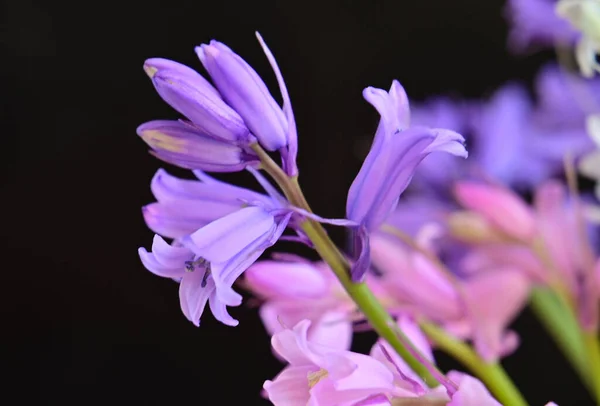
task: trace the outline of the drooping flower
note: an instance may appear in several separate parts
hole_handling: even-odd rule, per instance
[[[255,206],[241,209],[218,219],[206,225],[194,232],[179,239],[175,245],[170,245],[157,236],[153,245],[153,252],[149,253],[140,247],[139,254],[146,268],[157,275],[181,280],[180,293],[181,307],[186,317],[196,325],[198,325],[207,300],[215,317],[226,325],[236,326],[237,322],[227,313],[226,306],[237,306],[241,304],[242,297],[231,288],[239,276],[262,255],[265,249],[273,245],[280,238],[290,219],[291,213],[280,210],[269,210]]]
[[[286,87],[276,62],[273,56],[261,37],[256,34],[276,74],[284,101],[284,110],[279,106],[256,71],[226,45],[214,40],[207,44],[203,44],[196,48],[197,55],[213,80],[224,100],[239,113],[252,132],[266,149],[272,151],[279,150],[283,152],[284,160],[284,166],[290,175],[295,175],[295,156],[297,149],[297,138],[291,105]]]
[[[410,113],[407,96],[399,82],[394,81],[389,92],[370,87],[363,91],[363,97],[377,109],[381,117],[370,151],[349,190],[346,209],[347,218],[360,224],[354,238],[355,251],[361,253],[355,265],[352,276],[356,280],[361,280],[368,266],[367,232],[377,229],[386,219],[394,209],[402,192],[406,189],[419,163],[432,152],[445,152],[466,158],[467,153],[463,145],[464,139],[460,134],[450,130],[410,126]]]
[[[555,12],[556,0],[509,0],[507,5],[506,12],[507,17],[510,23],[509,44],[510,48],[516,52],[522,52],[532,48],[533,46],[544,47],[552,47],[557,44],[573,44],[579,36],[578,32],[571,27],[568,23],[557,16]]]
[[[571,23],[572,26],[582,33],[576,47],[575,55],[581,71],[582,75],[586,77],[592,77],[595,72],[600,72],[600,64],[597,60],[597,55],[600,54],[600,1],[596,0],[559,0],[556,6],[556,13]]]
[[[401,359],[388,350],[388,346],[381,341],[374,346],[370,356],[320,345],[309,340],[306,334],[311,323],[307,320],[299,322],[293,329],[286,328],[273,336],[272,345],[274,349],[289,365],[271,381],[266,381],[263,386],[269,399],[274,405],[297,406],[309,405],[313,406],[340,405],[357,406],[376,405],[389,406],[416,401],[420,404],[466,406],[500,406],[479,381],[469,376],[452,372],[448,375],[455,379],[458,387],[450,399],[442,386],[430,390],[406,365]],[[431,351],[417,326],[408,319],[401,319],[400,324],[411,340],[421,347],[424,353],[431,355]]]
[[[353,331],[353,322],[358,314],[356,305],[347,294],[329,267],[323,263],[272,261],[258,261],[245,272],[245,286],[264,301],[261,305],[259,313],[267,331],[272,335],[282,330],[282,325],[294,325],[304,319],[312,321],[307,337],[313,342],[339,349],[350,349]],[[373,276],[367,275],[366,282],[379,298],[385,300],[379,293],[383,291]]]
[[[272,209],[281,208],[283,203],[277,195],[269,196],[223,182],[209,176],[201,171],[194,171],[199,180],[188,180],[175,177],[160,168],[151,181],[151,189],[157,201],[148,205],[143,208],[144,219],[149,228],[156,233],[165,237],[178,239],[190,234],[209,223],[243,208],[249,202],[258,202],[264,207]],[[255,176],[262,177],[258,172],[252,171]]]

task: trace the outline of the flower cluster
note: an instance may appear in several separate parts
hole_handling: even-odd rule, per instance
[[[227,309],[242,304],[243,298],[234,286],[242,287],[254,295],[276,356],[288,364],[278,376],[264,383],[264,394],[274,405],[388,405],[415,404],[464,406],[527,405],[516,387],[500,369],[500,360],[517,350],[520,336],[509,325],[530,301],[549,325],[568,326],[568,338],[553,330],[578,373],[593,392],[600,384],[600,348],[598,341],[600,294],[600,267],[593,221],[600,219],[600,208],[579,191],[572,168],[575,161],[585,175],[600,180],[600,153],[587,153],[595,143],[600,146],[599,83],[549,65],[540,70],[535,86],[535,103],[522,85],[511,83],[498,90],[488,101],[458,101],[440,97],[410,107],[408,95],[395,79],[388,91],[368,86],[362,96],[381,116],[369,152],[349,189],[344,219],[324,219],[311,211],[298,183],[298,138],[289,94],[276,61],[260,36],[256,35],[277,77],[283,104],[279,105],[257,73],[230,48],[214,40],[195,49],[212,83],[191,68],[166,59],[148,58],[143,67],[161,98],[184,117],[178,120],[155,120],[141,125],[137,132],[158,159],[193,172],[195,179],[178,178],[159,168],[150,185],[156,201],[143,208],[143,217],[155,235],[151,250],[138,249],[142,263],[151,273],[178,281],[180,305],[185,317],[198,327],[207,304],[213,316],[227,326],[238,325]],[[582,71],[587,76],[599,67],[592,57],[598,49],[597,0],[516,0],[509,3],[512,49],[559,42],[577,47]],[[277,253],[267,260],[259,258],[280,240],[296,241],[314,249],[323,260],[315,262],[287,253]],[[445,374],[437,369],[431,348],[444,350],[474,368],[477,378],[454,370]],[[205,172],[250,172],[264,191],[258,192],[220,181]],[[349,351],[355,331],[374,330],[380,337],[368,355]],[[348,250],[339,249],[327,235],[327,225],[346,227],[350,238]],[[531,206],[518,192],[531,191],[534,196]],[[471,157],[467,160],[464,135],[469,139]],[[566,166],[568,185],[558,179]],[[581,103],[581,93],[596,101]],[[272,159],[278,153],[281,165]]]

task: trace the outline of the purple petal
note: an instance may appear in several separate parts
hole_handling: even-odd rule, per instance
[[[211,262],[222,263],[234,257],[256,240],[275,229],[276,225],[273,216],[260,207],[247,207],[215,221],[209,224],[182,240],[182,242],[198,255]]]
[[[370,249],[369,236],[366,227],[361,227],[353,231],[353,245],[354,243],[353,251],[357,257],[352,265],[351,274],[352,280],[355,282],[361,282],[363,279],[370,266]]]
[[[154,254],[148,252],[143,248],[139,248],[138,253],[143,264],[146,269],[155,274],[162,277],[171,278],[179,278],[185,275],[185,269],[182,262],[181,266],[177,267],[168,266],[158,261]]]
[[[239,324],[238,320],[237,320],[230,316],[227,310],[225,303],[221,301],[218,297],[218,290],[211,293],[209,300],[209,305],[212,313],[216,319],[226,325],[234,327]],[[232,306],[234,305],[228,304],[226,304]]]
[[[144,219],[148,227],[156,233],[169,238],[181,238],[189,234],[194,232],[214,220],[237,210],[238,208],[227,206],[220,203],[210,202],[202,202],[190,200],[180,200],[178,201],[149,204],[142,209]]]
[[[220,97],[216,89],[201,75],[193,69],[183,64],[170,60],[162,58],[149,58],[144,63],[144,69],[148,76],[152,79],[158,71],[170,71],[175,72],[182,77],[185,77],[190,85],[209,94],[213,94],[215,98],[220,98]]]
[[[261,256],[265,249],[273,245],[280,237],[287,225],[290,215],[287,215],[269,234],[269,231],[257,238],[225,264],[216,264],[213,268],[213,275],[220,300],[231,305],[237,305],[241,303],[241,296],[232,289],[232,285],[240,276],[245,271]]]
[[[515,167],[521,162],[526,160],[524,144],[530,133],[529,123],[531,119],[531,104],[525,91],[522,87],[515,85],[507,85],[496,92],[492,98],[482,110],[473,118],[474,133],[476,140],[473,155],[481,169],[488,175],[505,182],[509,182],[513,179],[515,172]]]
[[[193,127],[179,121],[161,120],[155,120],[144,124],[138,127],[137,133],[154,151],[155,155],[161,159],[175,165],[190,169],[202,169],[225,172],[237,171],[249,165],[258,163],[258,158],[244,151],[238,146],[215,139],[205,135]]]
[[[271,199],[265,195],[220,181],[209,176],[200,171],[195,171],[196,176],[199,176],[202,181],[198,181],[176,178],[160,168],[157,172],[151,182],[151,189],[154,195],[159,202],[175,202],[183,200],[193,200],[198,204],[201,202],[210,202],[219,203],[233,211],[242,207],[242,200],[249,201],[260,201],[267,206],[271,203]],[[223,216],[225,214],[220,214],[219,217]]]
[[[384,148],[378,153],[373,165],[365,168],[364,164],[360,172],[367,171],[362,184],[357,184],[358,177],[350,188],[348,204],[348,218],[357,222],[363,223],[371,230],[375,229],[384,222],[387,217],[394,208],[400,195],[408,185],[418,164],[424,157],[423,152],[434,139],[433,135],[428,129],[416,128],[407,130],[395,135],[386,143]],[[352,202],[350,197],[355,197],[356,201]]]
[[[547,47],[552,47],[558,42],[572,44],[579,35],[575,29],[565,20],[559,17],[555,12],[555,7],[556,1],[552,0],[510,0],[508,3],[507,14],[512,26],[509,38],[509,42],[513,51],[521,52],[534,45],[539,45]]]
[[[152,79],[158,93],[165,101],[195,124],[202,133],[217,139],[244,144],[250,143],[253,138],[250,134],[241,117],[221,99],[215,96],[214,92],[198,87],[196,81],[190,81],[188,76],[177,71],[166,70],[157,72]]]
[[[152,252],[155,258],[159,263],[171,268],[177,268],[182,269],[185,261],[193,257],[193,253],[187,248],[180,246],[174,246],[167,243],[163,238],[158,235],[155,235],[153,241],[152,248]]]
[[[260,34],[256,31],[256,36],[263,49],[276,76],[282,97],[283,101],[283,111],[286,117],[288,123],[287,140],[287,153],[284,162],[284,169],[289,177],[297,176],[298,170],[296,164],[297,153],[298,149],[297,132],[294,114],[286,85],[278,65],[273,55]]]
[[[215,290],[214,282],[210,274],[205,280],[204,273],[198,270],[193,272],[186,272],[181,281],[179,292],[181,308],[184,314],[194,325],[199,326],[201,317],[207,302]]]
[[[266,149],[274,151],[286,146],[287,142],[288,124],[283,112],[271,95],[261,78],[245,61],[220,42],[214,40],[208,45],[204,44],[195,48],[198,56],[219,90],[224,100],[238,112],[248,127]]]

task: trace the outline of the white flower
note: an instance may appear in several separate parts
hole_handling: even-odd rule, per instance
[[[600,72],[600,64],[596,58],[600,51],[600,0],[559,0],[556,6],[556,13],[561,17],[567,20],[577,29],[583,34],[576,47],[575,54],[582,75],[586,77],[592,77],[595,72]]]

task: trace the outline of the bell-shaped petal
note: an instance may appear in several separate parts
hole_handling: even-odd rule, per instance
[[[344,292],[337,279],[328,277],[332,272],[328,267],[306,262],[259,261],[245,272],[245,287],[266,301],[260,307],[259,314],[268,333],[272,335],[282,330],[285,325],[290,326],[295,325],[304,319],[312,321],[308,334],[309,339],[316,343],[339,349],[349,349],[352,337],[352,314],[356,307]]]
[[[526,277],[519,271],[507,268],[476,275],[465,282],[464,294],[468,308],[468,313],[473,325],[472,337],[477,351],[487,362],[496,362],[499,358],[512,352],[518,344],[517,338],[514,333],[506,331],[508,325],[516,317],[526,304],[531,284]],[[510,291],[510,295],[505,294]]]
[[[531,209],[516,195],[511,191],[502,187],[475,182],[468,181],[458,182],[454,189],[457,200],[466,208],[478,213],[500,230],[513,238],[525,241],[530,241],[534,236],[536,232],[535,220]]]
[[[308,387],[307,377],[318,371],[318,367],[310,365],[305,366],[291,366],[286,368],[272,380],[268,380],[264,382],[263,387],[267,394],[269,400],[275,406],[305,406],[309,404],[310,394]]]
[[[151,189],[157,201],[144,207],[143,212],[146,223],[155,233],[171,238],[179,238],[192,233],[211,222],[239,210],[250,202],[269,208],[276,208],[281,207],[283,203],[279,195],[272,197],[226,183],[210,177],[201,171],[194,172],[201,180],[191,180],[176,178],[160,168],[151,181]]]
[[[194,266],[196,259],[194,253],[187,248],[177,244],[169,244],[156,234],[150,253],[141,247],[138,251],[143,264],[150,271],[156,275],[173,279],[181,283],[179,291],[181,309],[184,314],[194,325],[199,326],[201,316],[207,303],[216,319],[227,325],[234,326],[239,323],[229,315],[226,309],[226,305],[218,298],[215,284],[209,269],[202,266]]]
[[[232,289],[233,283],[247,268],[255,262],[265,249],[273,245],[279,238],[288,224],[291,214],[276,217],[270,212],[261,207],[248,207],[216,220],[190,235],[183,238],[182,243],[195,253],[198,257],[209,263],[219,299],[228,304],[233,305],[241,304],[241,296]]]
[[[327,281],[322,275],[321,272],[310,263],[290,262],[285,263],[277,261],[259,261],[252,266],[245,274],[245,281],[249,288],[255,293],[263,297],[272,299],[283,298],[309,299],[322,297],[328,292],[329,288]]]
[[[175,62],[154,58],[146,61],[144,68],[149,74],[158,93],[169,105],[193,122],[200,132],[216,139],[244,145],[248,145],[254,139],[241,117],[229,106],[224,102],[217,91],[200,75],[191,69]]]
[[[450,371],[447,377],[458,385],[458,389],[447,406],[502,406],[499,402],[495,400],[485,387],[482,382],[475,378],[466,374],[454,371]]]
[[[452,285],[437,267],[421,255],[410,251],[391,237],[375,232],[370,238],[371,256],[374,267],[382,274],[382,285],[387,288],[389,293],[400,303],[405,303],[417,313],[425,316],[432,320],[443,321],[459,320],[462,316],[462,310],[459,296]]]
[[[396,380],[409,390],[415,392],[419,392],[426,388],[425,384],[421,379],[395,351],[385,340],[379,339],[376,344],[372,347],[370,354],[371,356],[384,364],[388,364],[389,369],[396,372]],[[420,353],[428,360],[432,362],[434,361],[432,349],[425,336],[415,321],[408,316],[403,316],[398,319],[398,324],[401,330]]]
[[[293,329],[287,328],[275,334],[272,338],[272,345],[275,351],[290,364],[274,381],[267,381],[264,386],[271,400],[276,404],[288,404],[282,402],[290,398],[305,401],[304,393],[309,394],[309,400],[304,404],[317,405],[346,404],[350,405],[376,394],[397,394],[394,384],[394,375],[386,366],[372,357],[347,351],[338,350],[311,342],[308,338],[309,322],[305,320],[297,324]],[[276,403],[275,398],[281,399],[281,403]],[[300,382],[292,382],[292,377]],[[306,392],[301,393],[302,386]]]
[[[174,165],[188,169],[198,169],[216,172],[230,172],[239,171],[250,165],[258,165],[259,159],[251,152],[246,151],[239,146],[229,142],[225,142],[209,136],[201,132],[195,125],[179,121],[163,120],[156,120],[144,124],[138,127],[137,134],[152,148],[152,152],[157,158]]]
[[[441,151],[465,157],[467,153],[462,144],[464,140],[462,136],[449,130],[432,129],[424,127],[408,128],[409,122],[408,102],[404,91],[398,82],[394,81],[389,92],[373,88],[364,89],[363,96],[380,112],[381,118],[371,149],[349,191],[346,211],[349,219],[361,224],[369,230],[373,230],[380,226],[396,206],[399,196],[407,187],[418,165],[425,156],[432,152]]]
[[[281,108],[273,98],[259,75],[240,57],[229,48],[220,42],[214,40],[207,44],[203,44],[195,49],[199,58],[210,75],[223,98],[243,119],[247,126],[265,148],[271,151],[279,150],[288,144],[288,122]]]
[[[139,248],[138,252],[144,266],[151,272],[159,276],[176,279],[185,276],[185,268],[181,265],[194,256],[188,248],[170,245],[163,239],[159,236],[155,234],[152,247],[152,252],[148,252],[143,248]]]

